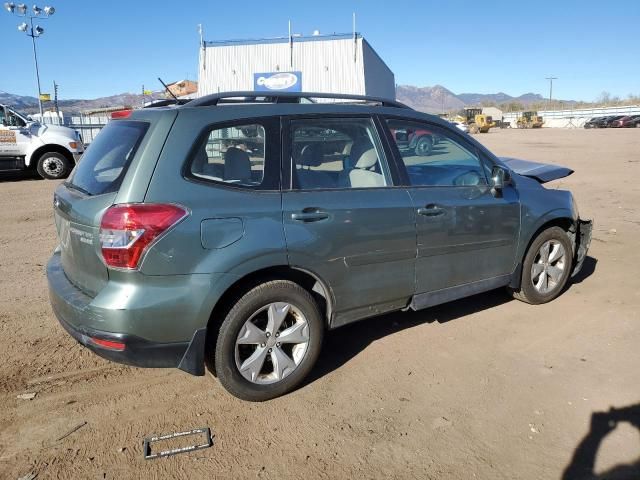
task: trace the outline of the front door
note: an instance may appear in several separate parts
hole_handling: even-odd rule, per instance
[[[19,157],[25,155],[31,139],[29,132],[23,119],[14,113],[11,109],[0,106],[0,157]]]
[[[290,189],[283,188],[283,217],[289,262],[293,266],[309,271],[327,284],[333,297],[332,327],[365,317],[406,306],[414,290],[415,239],[414,210],[410,196],[404,188],[394,187],[388,163],[372,119],[368,117],[345,118],[315,117],[310,119],[296,118],[284,122],[285,153],[283,163]]]
[[[386,121],[391,132],[398,129],[413,130],[427,129],[436,133],[439,139],[427,156],[403,149],[395,151],[406,171],[408,187],[416,213],[417,239],[416,294],[430,292],[485,281],[487,285],[503,283],[505,279],[514,269],[520,219],[520,207],[517,192],[511,185],[504,189],[501,195],[494,195],[487,181],[491,166],[481,158],[477,149],[463,134],[441,127],[420,122],[392,119]]]

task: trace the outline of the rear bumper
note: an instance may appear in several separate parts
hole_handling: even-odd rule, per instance
[[[172,342],[158,342],[149,340],[130,333],[122,333],[102,330],[82,324],[82,319],[96,318],[99,314],[106,327],[110,324],[107,312],[103,308],[98,312],[91,304],[93,299],[82,292],[68,280],[62,268],[59,254],[54,254],[47,266],[47,276],[49,287],[49,296],[53,312],[64,329],[75,339],[98,355],[112,361],[134,366],[150,368],[178,368],[194,375],[204,375],[204,348],[206,336],[206,328],[196,329],[190,341]],[[108,348],[96,343],[96,339],[124,344],[124,348]],[[114,312],[121,321],[122,311]]]

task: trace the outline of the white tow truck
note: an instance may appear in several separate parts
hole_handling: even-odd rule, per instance
[[[36,170],[41,177],[48,179],[57,179],[66,178],[84,151],[84,146],[79,133],[71,128],[55,125],[44,125],[31,119],[31,117],[21,114],[8,106],[0,104],[0,171]]]

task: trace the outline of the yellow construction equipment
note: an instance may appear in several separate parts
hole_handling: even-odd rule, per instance
[[[517,128],[541,128],[544,123],[542,116],[539,116],[537,111],[527,111],[522,113],[522,116],[517,118]]]
[[[484,115],[481,108],[465,108],[465,112],[466,116],[465,122],[468,126],[470,133],[487,133],[494,124],[491,116]]]

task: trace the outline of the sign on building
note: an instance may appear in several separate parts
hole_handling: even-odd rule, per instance
[[[298,71],[292,72],[276,72],[254,73],[254,91],[272,91],[295,92],[302,92],[302,72]]]

